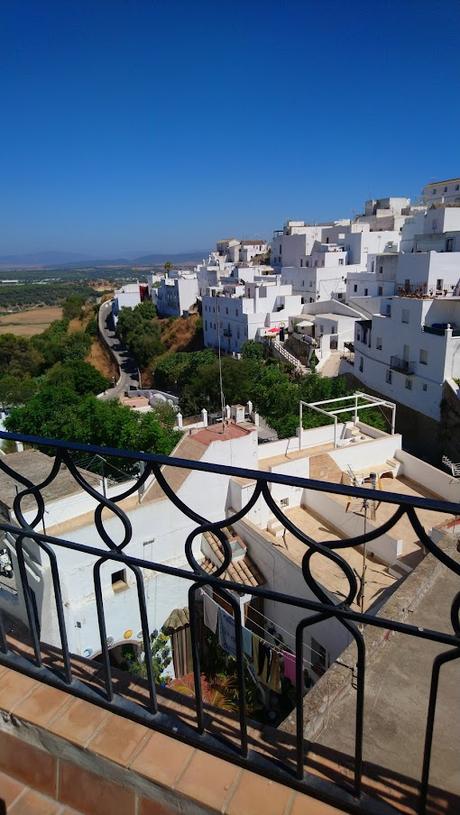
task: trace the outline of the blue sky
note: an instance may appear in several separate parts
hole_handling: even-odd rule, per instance
[[[144,251],[175,252],[204,249],[228,234],[269,237],[288,217],[316,220],[349,215],[361,209],[364,198],[391,194],[416,196],[426,181],[460,174],[460,50],[458,43],[460,4],[451,0],[377,0],[370,2],[335,0],[98,0],[3,0],[0,17],[0,77],[2,121],[0,129],[0,254],[60,249],[99,255]]]

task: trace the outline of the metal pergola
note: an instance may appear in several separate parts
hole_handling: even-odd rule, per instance
[[[334,447],[337,448],[337,437],[338,415],[353,412],[353,420],[355,425],[358,420],[359,411],[375,407],[388,407],[391,411],[391,435],[395,434],[395,425],[396,407],[395,403],[361,392],[356,392],[348,396],[340,397],[318,401],[310,403],[300,400],[299,407],[299,446],[301,447],[302,441],[303,419],[303,407],[308,408],[316,411],[326,416],[334,418]],[[319,406],[348,402],[348,406],[329,409],[325,409]]]

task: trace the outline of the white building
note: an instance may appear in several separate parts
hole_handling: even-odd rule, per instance
[[[240,241],[239,258],[240,263],[251,263],[254,258],[259,255],[264,254],[269,251],[269,244],[261,239],[243,239]]]
[[[131,283],[125,284],[115,291],[112,309],[114,315],[117,316],[119,312],[122,308],[134,308],[149,297],[149,288],[148,284],[140,283],[138,281],[135,283]]]
[[[239,353],[244,343],[248,340],[260,339],[264,336],[288,325],[289,317],[301,312],[301,297],[292,293],[292,287],[281,283],[279,275],[254,276],[254,282],[229,284],[215,290],[210,290],[202,299],[202,311],[204,342],[206,347],[220,348],[227,353]]]
[[[269,244],[261,238],[247,239],[243,239],[229,238],[220,240],[216,242],[216,251],[219,257],[225,261],[234,264],[239,263],[248,264],[252,262],[253,258],[259,255],[264,254],[269,251]]]
[[[343,352],[348,343],[353,343],[354,338],[356,321],[362,319],[361,312],[344,303],[333,299],[304,305],[300,315],[290,318],[289,324],[290,334],[307,344],[309,352],[314,352],[318,360],[317,372],[321,371],[325,363],[334,352]]]
[[[396,274],[399,256],[397,251],[388,251],[383,253],[368,256],[367,267],[367,271],[353,272],[348,272],[347,276],[346,291],[346,300],[353,306],[353,298],[370,297],[383,297],[392,296],[395,292],[396,278]]]
[[[432,182],[424,186],[422,193],[423,200],[427,205],[433,202],[460,203],[460,177],[440,181]]]
[[[459,488],[450,477],[403,451],[401,437],[376,430],[360,421],[361,397],[349,400],[356,419],[301,431],[293,438],[258,446],[255,426],[243,422],[207,427],[182,438],[175,451],[176,456],[202,462],[239,466],[279,474],[346,484],[372,485],[406,495],[425,496],[434,492],[454,502]],[[303,577],[301,565],[306,546],[287,532],[261,497],[243,519],[234,524],[235,545],[233,567],[247,554],[268,588],[315,600]],[[127,551],[139,559],[189,570],[183,547],[188,535],[198,527],[167,499],[153,477],[141,492],[118,502],[133,527]],[[71,653],[95,658],[101,650],[94,589],[94,555],[54,546],[59,571],[66,628]],[[319,541],[346,538],[363,533],[362,501],[358,507],[342,496],[285,484],[273,484],[270,489],[275,503],[301,531]],[[364,588],[364,607],[374,614],[400,579],[409,572],[408,554],[412,565],[422,559],[424,552],[407,518],[403,518],[388,532],[367,543],[368,574]],[[255,481],[165,466],[162,473],[178,497],[196,512],[211,521],[231,516],[249,502]],[[103,556],[109,552],[94,527],[95,500],[74,483],[66,469],[62,467],[57,479],[44,489],[47,534],[96,547]],[[127,644],[141,649],[142,637],[135,575],[119,561],[107,559],[100,569],[107,641],[111,650]],[[42,642],[58,646],[60,642],[48,557],[30,540],[25,541],[25,562]],[[173,611],[188,606],[189,581],[143,567],[149,631],[160,629]],[[327,620],[305,630],[305,659],[315,678],[337,658],[349,642],[349,633],[336,621]],[[14,576],[0,578],[0,605],[11,617],[27,622],[14,540],[9,534],[5,541]],[[265,600],[254,622],[263,630],[270,624],[283,631],[286,643],[291,649],[296,626],[306,611]],[[314,575],[335,603],[343,600],[348,584],[342,572],[327,559],[315,558]],[[6,457],[6,462],[38,484],[51,469],[51,461],[37,450]],[[16,521],[12,507],[16,491],[14,481],[2,472],[0,476],[1,511],[10,523]],[[218,556],[207,537],[198,534],[193,545],[194,556],[207,567]],[[373,507],[366,521],[368,531],[382,524],[394,511],[394,506],[381,503]],[[118,519],[108,510],[103,515],[104,530],[116,542],[121,542],[124,532]],[[433,526],[451,520],[433,511],[419,511],[418,515],[428,534]],[[363,553],[346,549],[340,551],[352,568],[361,574]],[[34,500],[28,497],[22,507],[27,522],[37,513]],[[251,595],[236,595],[245,619]],[[108,499],[121,491],[120,485],[108,487]],[[94,487],[98,479],[83,473]]]
[[[283,281],[292,284],[294,292],[302,294],[305,303],[334,298],[345,299],[347,275],[367,271],[369,257],[378,254],[396,252],[400,242],[400,227],[408,216],[397,213],[405,209],[408,199],[386,199],[398,201],[398,205],[381,209],[368,206],[369,213],[359,217],[352,222],[346,220],[313,226],[289,220],[283,230],[275,232],[272,245],[272,261],[276,269],[280,267]]]
[[[440,406],[445,380],[460,378],[460,297],[450,296],[433,297],[413,295],[409,297],[395,297],[382,303],[382,314],[374,314],[371,319],[356,323],[355,343],[354,375],[367,386],[380,393],[436,420],[440,420]],[[408,255],[409,259],[418,256]]]
[[[194,268],[198,278],[199,296],[202,297],[206,294],[208,289],[214,289],[226,284],[233,284],[251,282],[258,276],[274,273],[272,267],[264,264],[253,265],[251,264],[229,262],[223,257],[216,252],[212,252],[207,259]]]
[[[173,271],[166,277],[161,280],[159,286],[152,290],[152,299],[158,311],[159,316],[166,317],[170,316],[174,317],[187,316],[190,310],[196,303],[199,292],[199,286],[196,272],[182,271]]]

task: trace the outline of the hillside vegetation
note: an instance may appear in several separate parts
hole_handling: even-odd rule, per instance
[[[123,343],[142,371],[142,381],[147,385],[152,385],[152,373],[160,360],[172,353],[198,350],[203,347],[201,320],[199,315],[191,315],[186,318],[159,318],[154,305],[150,301],[146,301],[132,309],[123,308],[118,316],[117,333]]]
[[[162,453],[170,453],[179,437],[173,432],[174,415],[167,412],[143,414],[135,413],[115,400],[102,401],[95,396],[107,388],[110,381],[86,360],[91,353],[95,328],[94,310],[74,296],[63,304],[64,319],[54,322],[42,334],[29,338],[5,334],[0,334],[0,404],[11,411],[5,423],[8,430],[31,435],[39,434],[46,437],[117,447],[124,447]],[[128,472],[130,467],[121,461],[118,466]]]

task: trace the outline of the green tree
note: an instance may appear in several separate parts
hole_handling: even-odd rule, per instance
[[[58,362],[47,372],[45,383],[56,386],[70,386],[80,395],[101,393],[108,387],[109,381],[92,365],[80,359],[78,359],[73,362]]]
[[[77,318],[81,316],[83,306],[85,302],[85,298],[78,294],[73,294],[66,298],[63,304],[63,315],[64,319],[69,320]]]
[[[35,380],[29,376],[22,378],[10,374],[6,374],[0,378],[0,403],[3,408],[22,405],[29,401],[35,393],[37,389],[37,384]]]
[[[262,344],[253,340],[248,340],[243,344],[242,349],[242,355],[243,359],[251,359],[262,360],[264,357],[264,349]]]

